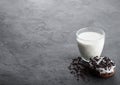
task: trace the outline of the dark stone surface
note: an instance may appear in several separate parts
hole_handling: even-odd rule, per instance
[[[120,81],[120,52],[120,0],[0,0],[0,85],[119,85]],[[71,62],[71,60],[79,55],[79,53],[76,42],[75,36],[75,32],[79,29],[83,27],[91,25],[92,24],[96,25],[94,26],[99,26],[103,27],[106,33],[106,41],[104,50],[102,54],[108,56],[116,62],[117,66],[116,71],[116,75],[109,79],[102,79],[95,77],[90,76],[85,80],[80,79],[80,81],[77,81],[74,76],[69,73],[68,67]]]

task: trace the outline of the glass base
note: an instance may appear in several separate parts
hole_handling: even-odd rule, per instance
[[[89,62],[89,59],[84,59],[86,58],[81,57],[83,61],[88,62]]]

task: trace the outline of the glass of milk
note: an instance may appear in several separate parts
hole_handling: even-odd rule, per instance
[[[76,37],[78,45],[79,50],[81,54],[81,56],[85,61],[89,61],[89,59],[95,57],[96,56],[100,57],[104,46],[105,38],[105,33],[102,29],[94,27],[87,27],[85,28],[79,29],[76,33]]]

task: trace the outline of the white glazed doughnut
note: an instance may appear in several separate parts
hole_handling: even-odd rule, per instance
[[[90,59],[89,64],[91,69],[92,69],[96,71],[97,71],[98,74],[102,77],[107,78],[113,76],[114,72],[115,74],[115,69],[116,65],[115,64],[112,60],[107,57],[100,57],[96,56],[96,57]]]

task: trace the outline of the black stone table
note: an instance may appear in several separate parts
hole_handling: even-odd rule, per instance
[[[120,0],[0,0],[0,85],[120,85],[120,65],[119,67],[120,61]],[[104,50],[102,55],[108,56],[116,62],[117,66],[116,70],[116,74],[114,77],[107,79],[103,79],[96,77],[91,76],[87,77],[87,80],[80,79],[78,82],[75,77],[71,74],[68,68],[73,58],[79,57],[79,52],[77,47],[76,40],[75,32],[79,29],[88,26],[92,25],[103,27],[106,33],[106,40]]]

